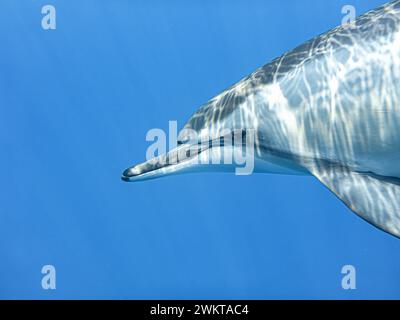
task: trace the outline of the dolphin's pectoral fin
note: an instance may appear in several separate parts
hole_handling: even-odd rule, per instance
[[[400,238],[400,179],[382,176],[371,173],[356,172],[344,167],[329,165],[331,166],[316,166],[310,170],[318,179],[334,193],[353,211],[358,215],[381,230]]]

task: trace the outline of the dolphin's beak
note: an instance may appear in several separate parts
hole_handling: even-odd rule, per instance
[[[146,180],[158,178],[164,176],[179,174],[189,172],[213,171],[222,172],[232,172],[238,167],[238,163],[234,163],[233,158],[236,158],[235,154],[242,154],[245,150],[247,154],[247,148],[243,140],[243,132],[239,131],[240,135],[238,139],[233,140],[232,132],[212,140],[200,141],[196,140],[185,143],[181,143],[169,152],[163,155],[156,157],[145,162],[131,167],[125,170],[122,176],[122,180],[130,182]],[[245,140],[251,148],[254,142]],[[254,156],[251,151],[248,156]]]
[[[237,166],[233,161],[229,161],[234,153],[242,153],[243,149],[242,142],[233,145],[231,140],[227,145],[220,138],[213,140],[191,143],[181,144],[166,154],[159,156],[140,164],[130,167],[123,172],[122,181],[133,182],[154,179],[164,176],[173,175],[190,172],[202,172],[206,171],[229,172],[233,172]],[[222,161],[228,158],[228,161]]]
[[[195,168],[198,167],[198,157],[203,151],[209,148],[208,144],[204,144],[180,145],[166,154],[159,156],[140,164],[131,167],[125,170],[121,178],[123,181],[132,182],[153,179],[164,176],[186,172],[190,167],[190,171],[196,171]]]

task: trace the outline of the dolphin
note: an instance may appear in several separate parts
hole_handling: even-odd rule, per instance
[[[257,70],[203,105],[188,121],[179,135],[177,147],[166,154],[129,168],[123,172],[122,179],[126,181],[138,181],[187,172],[204,171],[231,171],[233,165],[202,165],[198,158],[204,156],[206,150],[220,154],[228,149],[243,148],[229,143],[209,143],[209,141],[220,141],[226,134],[226,130],[237,131],[253,130],[255,134],[254,144],[255,172],[306,175],[313,175],[359,216],[376,227],[396,237],[400,236],[400,0],[386,4],[359,17],[352,24],[342,25],[308,41]],[[171,163],[167,160],[194,147],[198,151]],[[197,132],[200,143],[185,136],[188,131]]]

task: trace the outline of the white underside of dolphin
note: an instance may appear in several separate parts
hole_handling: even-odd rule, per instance
[[[400,1],[397,0],[365,14],[357,19],[354,26],[341,26],[311,40],[276,59],[217,96],[201,107],[186,124],[179,137],[180,145],[167,154],[125,170],[122,180],[131,181],[147,180],[174,174],[208,171],[233,171],[236,165],[209,165],[205,158],[242,148],[229,144],[214,145],[201,143],[186,142],[185,132],[192,129],[202,138],[220,139],[227,130],[253,130],[255,134],[255,172],[287,174],[314,175],[353,211],[368,222],[395,236],[400,238]],[[199,152],[174,162],[168,161],[173,155],[192,147],[197,148]]]

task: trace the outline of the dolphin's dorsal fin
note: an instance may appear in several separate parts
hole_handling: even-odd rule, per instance
[[[348,168],[339,166],[329,165],[315,166],[309,170],[354,212],[361,217],[378,228],[400,238],[400,179],[382,176],[370,173],[355,172]]]

